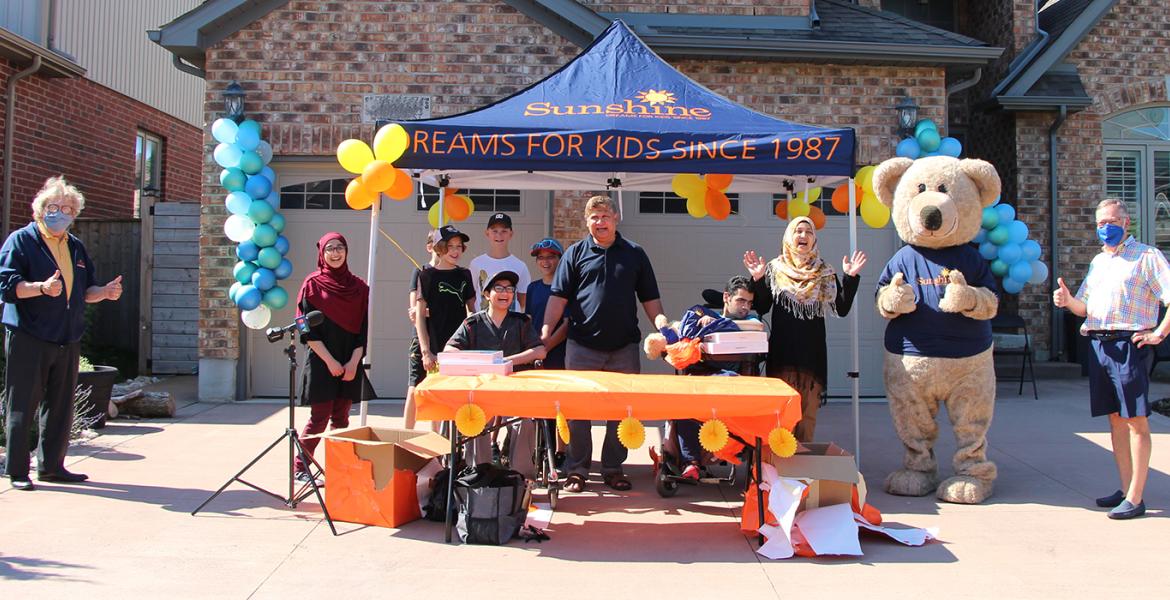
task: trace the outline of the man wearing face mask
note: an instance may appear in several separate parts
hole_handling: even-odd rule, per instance
[[[1170,314],[1158,322],[1159,307],[1170,304],[1170,265],[1159,249],[1138,242],[1126,233],[1131,223],[1125,205],[1118,199],[1106,199],[1099,203],[1096,212],[1098,238],[1103,243],[1102,251],[1092,261],[1085,279],[1074,296],[1061,278],[1058,287],[1053,294],[1053,304],[1086,318],[1080,333],[1089,337],[1095,358],[1089,364],[1091,415],[1109,417],[1113,451],[1121,482],[1121,490],[1096,500],[1097,506],[1111,508],[1110,519],[1128,519],[1142,516],[1146,509],[1143,498],[1151,453],[1151,437],[1147,418],[1150,413],[1149,378],[1155,348],[1170,332]]]
[[[13,488],[26,491],[35,489],[29,477],[29,431],[35,413],[39,424],[38,479],[43,482],[76,483],[86,480],[88,476],[67,471],[64,464],[74,412],[73,395],[76,386],[86,304],[119,299],[122,292],[121,275],[104,285],[97,285],[96,270],[82,242],[67,230],[84,206],[84,196],[61,176],[49,178],[32,202],[33,222],[11,234],[0,249],[0,298],[3,302],[3,323],[6,329],[5,348],[7,354],[5,400],[7,452],[6,471]]]

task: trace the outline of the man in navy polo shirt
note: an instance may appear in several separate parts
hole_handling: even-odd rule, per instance
[[[593,196],[586,202],[585,217],[590,236],[571,245],[566,251],[555,274],[541,332],[542,340],[547,340],[568,309],[569,329],[566,351],[566,368],[572,370],[591,370],[630,373],[640,373],[639,331],[637,309],[639,303],[657,328],[668,325],[651,263],[643,248],[623,238],[616,230],[620,219],[609,196]],[[570,421],[570,441],[564,469],[569,474],[564,485],[565,491],[576,492],[583,490],[591,466],[592,444],[590,421]],[[602,476],[607,486],[620,491],[631,489],[630,481],[621,470],[628,453],[617,438],[617,421],[607,421],[602,451]]]

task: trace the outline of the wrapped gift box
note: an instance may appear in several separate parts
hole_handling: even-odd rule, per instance
[[[497,363],[457,363],[443,362],[441,357],[439,360],[439,373],[443,375],[468,375],[472,376],[486,374],[510,375],[512,372],[512,361],[505,361]]]
[[[447,364],[498,364],[504,362],[502,351],[472,350],[467,351],[449,352],[442,352],[437,355],[437,359],[440,365]]]

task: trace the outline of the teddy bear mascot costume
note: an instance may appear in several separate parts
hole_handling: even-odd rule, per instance
[[[877,283],[876,309],[888,321],[885,334],[884,379],[894,426],[905,448],[904,468],[887,476],[885,490],[896,495],[923,496],[937,490],[937,498],[949,502],[977,505],[992,495],[997,466],[987,459],[987,434],[992,420],[996,389],[990,320],[998,311],[998,287],[987,263],[970,243],[981,228],[983,207],[993,205],[1000,193],[1000,180],[994,167],[985,161],[938,156],[919,159],[894,158],[881,163],[873,174],[873,188],[880,201],[889,207],[897,232],[906,244],[890,259]],[[957,450],[953,458],[954,476],[939,483],[933,447],[938,434],[936,414],[944,403],[957,440]]]

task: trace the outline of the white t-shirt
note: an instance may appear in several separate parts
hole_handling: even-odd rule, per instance
[[[472,260],[469,265],[477,293],[476,310],[485,310],[484,303],[485,299],[482,292],[488,278],[502,271],[514,271],[519,277],[515,298],[511,310],[519,311],[519,294],[527,290],[530,280],[530,275],[526,264],[514,255],[510,255],[502,259],[493,258],[486,254],[481,254]]]

